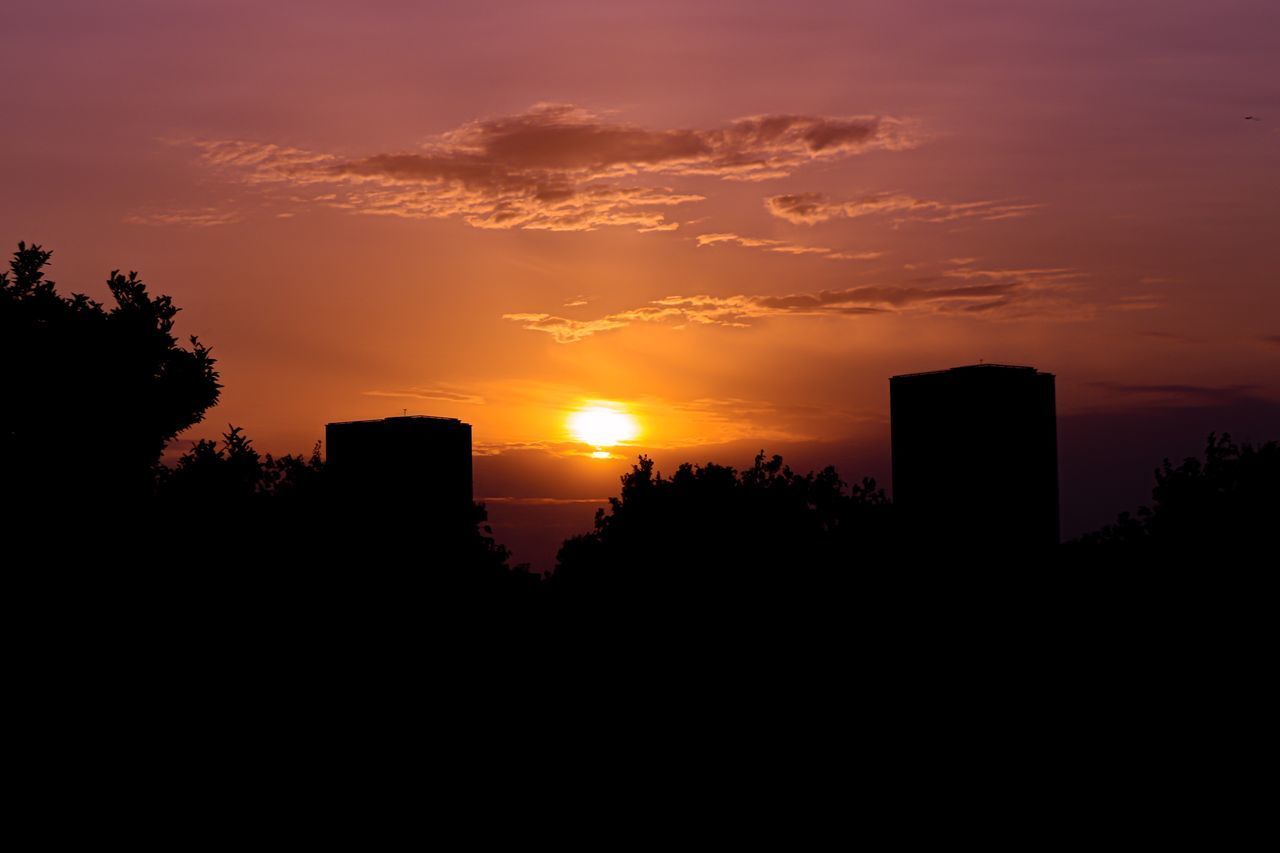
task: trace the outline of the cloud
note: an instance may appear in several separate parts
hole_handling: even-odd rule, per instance
[[[1259,340],[1263,343],[1280,349],[1280,335],[1269,335],[1260,337]]]
[[[1000,270],[965,268],[947,271],[943,276],[964,279],[964,284],[928,287],[912,284],[872,284],[840,289],[778,295],[668,296],[635,308],[586,321],[541,313],[503,314],[503,318],[520,324],[523,329],[547,333],[558,343],[574,343],[596,334],[644,322],[747,327],[760,319],[781,316],[820,317],[919,312],[957,316],[979,316],[1006,319],[1037,318],[1083,319],[1095,314],[1095,305],[1069,298],[1081,274],[1066,268]]]
[[[1136,332],[1137,336],[1174,343],[1192,343],[1197,344],[1206,342],[1204,338],[1196,337],[1161,331],[1152,330],[1150,331],[1142,331]]]
[[[1187,405],[1212,404],[1216,405],[1252,401],[1260,399],[1258,392],[1264,389],[1257,384],[1240,384],[1224,386],[1203,386],[1184,384],[1129,384],[1100,381],[1091,383],[1093,387],[1130,397],[1144,398],[1147,403],[1160,404],[1175,402]]]
[[[580,442],[564,441],[485,442],[477,441],[473,443],[473,455],[480,457],[500,456],[506,454],[532,451],[559,457],[581,455],[583,446]]]
[[[405,399],[413,399],[481,405],[486,402],[483,397],[462,391],[452,386],[440,385],[432,387],[418,387],[401,390],[369,390],[361,393],[366,396]]]
[[[711,129],[649,129],[613,121],[569,104],[540,104],[523,113],[471,122],[428,140],[419,150],[348,157],[271,144],[232,140],[194,142],[207,163],[254,185],[284,184],[295,190],[315,189],[312,200],[363,213],[421,218],[460,218],[476,227],[575,231],[620,224],[646,231],[675,229],[678,223],[665,221],[665,208],[703,200],[703,196],[645,184],[645,176],[711,176],[729,180],[756,181],[784,177],[808,162],[837,159],[876,149],[900,150],[914,144],[910,123],[880,116],[830,117],[795,115],[751,116]]]
[[[511,313],[502,315],[503,319],[519,322],[524,329],[547,332],[559,343],[572,343],[600,332],[621,328],[630,325],[631,319],[622,320],[620,315],[610,315],[596,320],[580,321],[543,313]]]
[[[1117,296],[1116,310],[1132,311],[1149,310],[1161,307],[1164,303],[1158,295],[1142,293]]]
[[[1021,217],[1038,208],[1040,204],[987,201],[974,201],[957,203],[923,199],[900,193],[877,194],[846,201],[834,200],[821,193],[809,192],[771,196],[765,199],[765,207],[773,215],[796,224],[813,224],[836,218],[854,218],[866,216],[892,214],[895,222],[916,221],[938,223],[970,218],[991,221]]]
[[[126,224],[153,226],[171,226],[210,227],[233,224],[241,220],[241,215],[236,211],[213,208],[201,208],[199,209],[177,210],[130,215],[123,219]]]
[[[701,247],[722,244],[732,244],[750,248],[758,248],[766,251],[794,255],[813,255],[832,260],[871,260],[883,256],[883,252],[871,251],[852,253],[822,247],[797,244],[782,240],[746,237],[732,233],[709,233],[696,236],[697,246]]]
[[[609,501],[608,497],[588,498],[532,497],[491,496],[486,496],[475,499],[479,502],[489,504],[500,504],[524,506],[558,506],[583,504],[590,505],[607,505]]]
[[[832,406],[731,397],[703,397],[689,400],[668,402],[669,408],[693,414],[715,424],[715,443],[738,437],[760,440],[814,440],[833,431],[848,431],[866,423],[882,424],[885,417],[881,414]]]

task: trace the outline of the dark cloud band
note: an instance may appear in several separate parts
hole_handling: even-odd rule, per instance
[[[711,176],[727,180],[756,181],[785,177],[807,162],[845,157],[875,149],[901,149],[912,145],[909,124],[883,116],[828,117],[797,115],[752,116],[712,129],[648,129],[613,121],[571,105],[542,104],[520,114],[471,122],[430,140],[417,151],[381,153],[355,158],[245,141],[209,141],[196,143],[209,164],[236,172],[245,181],[256,184],[282,184],[313,195],[308,200],[370,214],[423,218],[459,217],[475,227],[586,230],[608,225],[632,226],[640,230],[670,230],[664,210],[704,198],[647,183],[650,176]]]

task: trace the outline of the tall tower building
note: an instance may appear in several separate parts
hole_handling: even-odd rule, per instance
[[[356,509],[451,515],[469,511],[472,500],[472,446],[471,425],[452,418],[408,416],[372,420],[330,423],[325,426],[327,475],[339,499]]]
[[[942,550],[950,545],[997,551],[1019,551],[1051,547],[1059,542],[1059,515],[1055,377],[1031,367],[981,364],[924,373],[895,376],[890,378],[893,500],[909,534],[924,546]]]

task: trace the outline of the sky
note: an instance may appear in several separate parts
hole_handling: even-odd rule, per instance
[[[1280,4],[1263,2],[838,2],[454,3],[14,2],[1,30],[0,236],[51,247],[59,287],[103,298],[110,270],[132,270],[182,308],[177,331],[212,345],[225,386],[220,404],[181,438],[213,437],[234,422],[265,452],[309,452],[327,422],[410,413],[458,417],[474,425],[476,494],[487,501],[498,537],[536,567],[549,568],[560,537],[589,529],[595,508],[642,451],[668,469],[682,461],[746,464],[761,447],[804,470],[835,463],[847,481],[873,476],[888,486],[888,376],[982,361],[1032,365],[1057,375],[1064,532],[1073,536],[1144,500],[1160,458],[1197,452],[1210,428],[1258,440],[1280,436]],[[570,433],[567,419],[587,405],[607,405],[633,415],[639,434],[602,454]]]

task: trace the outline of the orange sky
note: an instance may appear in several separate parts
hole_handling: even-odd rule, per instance
[[[820,465],[825,447],[846,476],[886,475],[887,376],[981,360],[1031,364],[1057,374],[1060,414],[1078,424],[1111,412],[1129,428],[1139,475],[1176,448],[1138,440],[1151,423],[1182,422],[1195,450],[1201,425],[1280,433],[1280,246],[1280,10],[1274,2],[1168,3],[376,3],[12,3],[0,34],[2,234],[53,248],[55,281],[102,298],[109,269],[134,269],[183,308],[179,330],[212,344],[227,389],[195,439],[236,422],[266,451],[308,450],[329,420],[421,413],[461,417],[476,427],[478,492],[487,497],[573,499],[607,495],[626,461],[584,459],[564,420],[584,400],[612,400],[637,412],[644,431],[631,448],[699,460],[717,448],[775,447]],[[589,527],[591,507],[570,505],[571,527]],[[1083,437],[1072,452],[1096,457]]]

